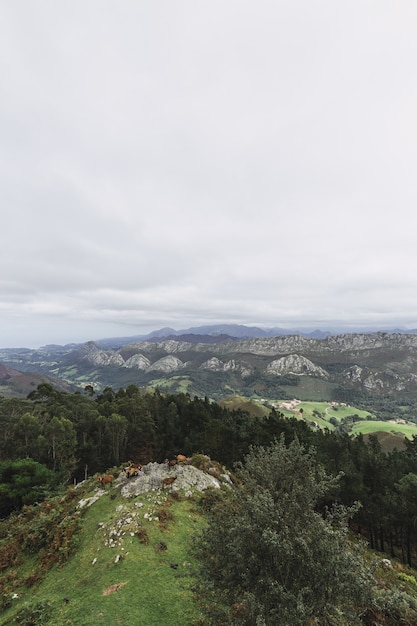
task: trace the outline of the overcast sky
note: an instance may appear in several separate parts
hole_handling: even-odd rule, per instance
[[[179,329],[202,324],[237,323],[264,327],[309,328],[417,327],[417,2],[413,0],[153,0],[3,0],[0,4],[0,182],[1,202],[0,347],[27,347],[145,333],[166,325]]]

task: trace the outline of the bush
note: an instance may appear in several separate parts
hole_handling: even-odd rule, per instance
[[[211,462],[209,457],[207,455],[201,454],[193,454],[191,464],[198,469],[203,470],[207,470],[210,466]]]
[[[74,508],[72,493],[68,493],[68,497],[58,497],[34,506],[24,506],[20,513],[11,515],[2,523],[3,531],[7,533],[7,540],[0,542],[0,569],[3,574],[0,578],[0,594],[3,594],[22,584],[30,586],[38,582],[53,565],[65,562],[74,551],[78,542],[78,533],[81,523],[81,513]],[[12,568],[21,562],[25,554],[34,555],[34,568],[32,572],[26,573],[26,578],[14,581]]]
[[[417,586],[417,581],[415,577],[416,576],[410,575],[405,574],[407,573],[401,572],[398,575],[398,579],[411,584],[412,585]]]
[[[48,624],[51,613],[52,607],[49,602],[43,601],[45,602],[37,602],[23,607],[12,619],[12,621],[9,620],[4,623],[4,626],[9,626],[17,624],[20,626],[40,626],[44,624]]]

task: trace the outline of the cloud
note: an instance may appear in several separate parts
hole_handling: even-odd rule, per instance
[[[108,0],[21,6],[8,0],[0,8],[0,183],[4,212],[0,261],[2,265],[0,315],[3,344],[71,341],[72,336],[83,339],[167,325],[176,327],[226,321],[272,326],[401,325],[417,326],[414,233],[416,224],[417,94],[414,77],[416,4],[366,0],[343,5],[329,0],[290,2],[218,0],[205,4],[185,0],[145,4],[129,0],[118,6]]]

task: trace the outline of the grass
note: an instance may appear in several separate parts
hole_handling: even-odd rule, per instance
[[[333,427],[329,422],[332,417],[339,421],[349,416],[356,415],[362,420],[372,417],[369,411],[357,409],[356,407],[339,405],[333,405],[329,402],[307,401],[302,401],[295,405],[294,410],[288,409],[281,406],[283,401],[277,400],[272,402],[279,412],[283,413],[287,417],[291,417],[302,418],[308,421],[314,421],[324,428],[326,427],[332,429]]]
[[[252,416],[265,416],[269,414],[270,410],[261,403],[257,401],[251,400],[242,396],[236,396],[236,395],[220,401],[219,400],[218,404],[223,407],[229,410],[237,410],[239,409],[245,411]]]
[[[174,626],[180,621],[184,626],[198,623],[201,617],[192,592],[195,562],[190,551],[190,537],[201,528],[202,519],[195,509],[193,499],[173,499],[169,493],[158,490],[129,500],[122,497],[117,488],[114,487],[86,510],[84,515],[76,553],[64,564],[49,571],[44,580],[29,589],[23,588],[16,589],[18,596],[0,618],[0,625],[24,624],[21,611],[33,612],[37,605],[43,613],[44,621],[32,622],[60,626],[87,626],[99,624],[115,626],[129,622],[138,626]],[[110,537],[116,537],[114,544],[109,542]],[[90,496],[96,491],[92,483]],[[28,568],[26,561],[19,567]],[[112,500],[110,493],[117,496]]]
[[[148,384],[150,387],[155,388],[157,387],[161,389],[168,390],[172,392],[179,393],[189,393],[192,382],[189,378],[181,376],[173,376],[169,378],[152,379]]]
[[[364,435],[379,432],[388,432],[397,435],[401,435],[410,439],[415,435],[417,435],[417,425],[409,423],[403,424],[399,424],[390,422],[372,421],[365,420],[354,424],[352,431],[353,434],[358,434],[360,433]]]

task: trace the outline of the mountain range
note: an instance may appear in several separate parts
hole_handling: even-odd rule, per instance
[[[189,335],[191,341],[195,342],[194,336],[209,338],[225,337],[238,339],[251,338],[271,337],[287,335],[298,335],[315,338],[324,338],[331,335],[352,333],[352,329],[342,328],[330,330],[310,329],[306,330],[288,329],[280,327],[264,328],[235,324],[218,324],[216,325],[207,325],[178,330],[169,327],[165,327],[151,332],[145,335],[141,335],[125,337],[108,338],[97,340],[96,343],[103,347],[120,347],[121,345],[135,341],[156,340],[163,338],[167,339],[177,337],[184,338]],[[408,330],[398,329],[387,329],[382,332],[406,334],[417,334],[417,329]],[[381,329],[370,328],[356,329],[354,333],[366,333],[381,332]]]
[[[345,395],[417,396],[417,336],[415,331],[404,331],[334,334],[322,331],[290,334],[273,329],[268,330],[236,325],[199,326],[181,331],[169,328],[161,329],[140,337],[119,337],[62,346],[48,345],[38,349],[12,348],[0,350],[0,364],[10,369],[0,372],[0,393],[6,396],[28,394],[40,380],[52,381],[69,390],[83,390],[88,386],[98,393],[107,386],[117,389],[131,384],[219,399],[235,394],[248,397],[318,399],[328,400]],[[27,385],[15,385],[13,379],[21,372],[26,374]],[[10,370],[18,373],[12,376]]]

